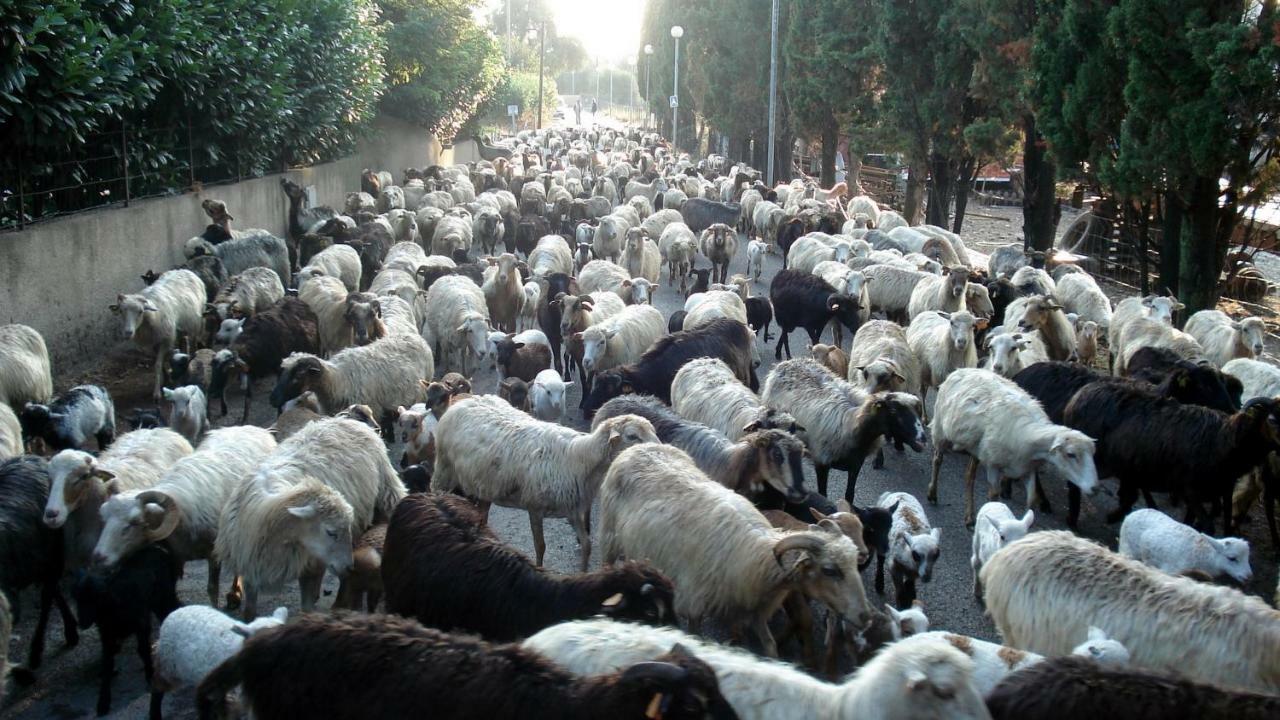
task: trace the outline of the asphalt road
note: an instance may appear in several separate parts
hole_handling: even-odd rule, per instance
[[[942,530],[941,554],[931,583],[919,587],[933,629],[943,629],[998,642],[993,625],[972,597],[969,558],[972,535],[963,524],[962,458],[950,455],[943,464],[938,505],[924,504],[931,523]],[[50,624],[45,664],[39,671],[37,684],[29,688],[11,688],[0,718],[52,718],[63,720],[93,716],[98,682],[99,647],[96,629],[84,632],[79,646],[68,651],[62,645],[62,628],[55,612]],[[867,462],[858,481],[856,503],[869,505],[884,491],[909,491],[923,500],[930,473],[930,448],[922,454],[887,452],[885,468],[877,471]],[[149,702],[140,662],[130,641],[117,661],[112,718],[146,718]],[[1254,580],[1248,590],[1270,599],[1276,584],[1276,560],[1261,522],[1256,519],[1246,535],[1253,545]],[[553,519],[546,521],[547,566],[558,572],[571,572],[576,568],[577,542],[566,521]],[[1080,533],[1115,546],[1117,526],[1107,526],[1102,518],[1114,503],[1113,488],[1084,500]],[[532,557],[532,541],[525,512],[494,506],[489,521],[502,538]],[[1065,529],[1062,517],[1067,506],[1063,481],[1048,477],[1045,483],[1056,513],[1037,517],[1035,529]],[[178,591],[184,603],[206,603],[204,562],[189,563]],[[35,619],[36,593],[29,591],[23,595],[23,614],[11,658],[24,658]],[[168,695],[164,706],[167,717],[195,718],[190,691]],[[683,307],[684,297],[664,285],[654,296],[653,304],[667,316]],[[275,413],[266,407],[267,383],[257,389],[250,420],[265,427],[273,421]],[[297,586],[259,601],[264,612],[281,604],[297,609]],[[767,294],[769,281],[781,266],[781,257],[772,254],[766,258],[765,273],[752,294]],[[497,378],[491,370],[484,370],[473,379],[475,392],[495,393]],[[845,473],[832,471],[830,492],[832,498],[844,496]],[[566,422],[585,428],[576,407],[579,399],[575,386],[569,401],[571,416]],[[761,382],[774,363],[773,344],[762,350]],[[791,345],[798,353],[807,354],[807,336],[799,330],[791,337]],[[1016,486],[1010,506],[1019,515],[1026,506],[1022,488]],[[321,606],[327,607],[336,588],[336,579],[327,576]],[[730,272],[745,271],[745,245],[743,241]],[[873,565],[863,578],[873,602],[881,601],[872,588]],[[127,416],[129,405],[118,400],[119,417]],[[145,368],[134,369],[148,390]],[[807,470],[810,489],[815,489],[811,466]],[[392,459],[399,459],[400,446],[391,448]],[[976,503],[985,501],[980,481]],[[799,652],[795,645],[783,647],[783,652]],[[230,401],[235,416],[239,398]],[[892,583],[886,579],[887,590],[892,593]]]

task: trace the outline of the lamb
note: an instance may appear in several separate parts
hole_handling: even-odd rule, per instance
[[[699,241],[699,251],[710,260],[712,267],[712,282],[726,282],[729,263],[737,252],[738,241],[737,234],[730,225],[722,223],[715,223],[706,228],[701,234]]]
[[[928,274],[912,270],[882,264],[866,267],[862,271],[869,282],[868,292],[872,309],[882,311],[891,319],[907,322],[909,305],[915,286]]]
[[[432,350],[421,337],[410,335],[392,335],[365,346],[349,348],[325,360],[309,353],[293,353],[282,362],[279,379],[272,391],[270,400],[273,407],[280,408],[287,401],[308,390],[314,391],[323,408],[343,408],[353,404],[366,404],[385,417],[401,404],[422,400],[420,380],[434,377],[434,364]]]
[[[422,627],[416,621],[389,616],[343,614],[335,617],[309,616],[257,634],[245,641],[243,649],[210,673],[196,691],[200,718],[225,717],[228,692],[238,685],[254,717],[269,720],[294,717],[414,716],[427,706],[438,719],[526,715],[564,718],[639,717],[646,713],[674,720],[714,719],[730,720],[736,717],[717,689],[714,673],[709,667],[678,645],[656,662],[641,662],[619,673],[579,679],[535,653],[516,646],[491,645],[470,637],[449,635]],[[300,665],[298,657],[329,659],[328,663]],[[471,669],[461,678],[454,669],[461,666]]]
[[[1185,577],[1171,576],[1066,531],[1044,531],[1031,534],[994,554],[980,572],[988,610],[1005,643],[1013,647],[1052,656],[1067,653],[1092,624],[1102,626],[1129,650],[1133,667],[1181,673],[1195,680],[1271,694],[1280,690],[1280,613],[1257,598],[1229,588],[1207,585]]]
[[[916,581],[929,582],[940,552],[939,546],[940,528],[932,528],[919,502],[911,494],[903,492],[882,493],[875,505],[890,512],[893,518],[889,539],[890,574],[895,588],[895,606],[900,610],[910,607],[916,598]],[[883,593],[883,571],[885,556],[877,555],[876,590]]]
[[[284,296],[284,286],[279,276],[273,271],[267,268],[255,267],[233,276],[221,288],[211,304],[219,319],[224,320],[234,315],[250,316],[272,305]]]
[[[341,577],[352,567],[352,538],[380,520],[385,521],[406,493],[373,429],[360,421],[342,418],[328,418],[311,423],[283,442],[233,489],[222,511],[213,552],[225,570],[242,577],[244,592],[243,612],[246,619],[256,616],[258,591],[274,591],[290,580],[299,579],[303,611],[314,608],[326,565]]]
[[[1166,720],[1217,717],[1244,720],[1263,720],[1280,714],[1280,702],[1272,697],[1229,690],[1215,685],[1192,682],[1164,674],[1131,669],[1104,668],[1084,657],[1051,658],[1008,676],[988,695],[987,703],[993,717],[1002,720],[1033,717],[1054,720],[1085,717],[1100,720]]]
[[[1083,321],[1078,323],[1076,330],[1076,343],[1074,352],[1071,359],[1089,366],[1093,365],[1097,357],[1098,349],[1099,326],[1094,321]]]
[[[56,452],[65,449],[84,449],[91,437],[95,439],[99,451],[107,449],[115,437],[115,408],[109,393],[102,387],[95,385],[78,385],[62,394],[47,405],[28,402],[20,411],[21,432],[14,432],[12,440],[18,445],[14,455],[21,454],[22,435],[40,439],[46,447]]]
[[[303,427],[314,421],[325,417],[323,410],[315,396],[315,392],[307,391],[286,403],[274,422],[268,429],[277,440],[282,441],[290,437]]]
[[[852,385],[809,358],[784,361],[776,365],[767,380],[761,398],[764,404],[776,410],[790,414],[804,429],[804,441],[813,459],[819,494],[826,496],[829,470],[834,467],[848,474],[844,499],[852,504],[858,474],[867,456],[879,447],[886,435],[896,442],[907,443],[918,453],[923,449],[924,429],[918,416],[920,409],[918,399],[904,393],[869,393]]]
[[[202,310],[205,303],[205,289],[198,277],[188,270],[173,270],[163,273],[157,281],[137,294],[117,294],[117,303],[110,305],[110,310],[121,317],[121,334],[124,339],[130,339],[142,349],[151,351],[154,356],[155,383],[153,389],[153,400],[159,401],[164,381],[164,359],[177,342],[179,332],[189,339],[198,337],[203,325]]]
[[[627,392],[655,395],[665,402],[670,402],[672,385],[675,375],[686,362],[698,358],[718,358],[728,366],[739,381],[753,389],[759,387],[753,360],[752,333],[743,323],[726,318],[718,318],[693,330],[686,330],[662,337],[647,350],[637,362],[597,374],[589,393],[584,396],[582,406],[584,416],[589,418],[604,402]]]
[[[662,258],[658,247],[641,228],[633,227],[627,231],[625,248],[620,263],[633,278],[644,278],[655,286],[659,283],[659,279],[662,262]]]
[[[194,688],[212,670],[239,651],[245,639],[262,630],[282,625],[288,617],[288,609],[280,606],[271,615],[258,618],[248,623],[242,623],[211,607],[199,605],[187,605],[172,611],[161,624],[154,649],[154,671],[151,683],[150,716],[153,720],[160,720],[164,695],[185,688]]]
[[[1239,379],[1243,386],[1242,399],[1247,400],[1257,397],[1274,397],[1280,395],[1280,369],[1273,365],[1258,360],[1246,358],[1236,358],[1225,363],[1222,367],[1222,372],[1232,377]]]
[[[531,382],[538,373],[551,367],[552,363],[550,344],[519,341],[514,334],[505,336],[497,342],[495,356],[500,379],[517,378],[525,383]]]
[[[910,348],[920,361],[920,397],[922,405],[930,388],[939,388],[956,370],[977,367],[977,358],[973,331],[984,326],[983,320],[976,320],[966,309],[953,313],[926,311],[917,316],[906,329],[906,335]]]
[[[611,617],[657,623],[674,621],[672,582],[644,563],[631,563],[578,576],[554,576],[543,571],[495,536],[473,505],[459,496],[429,494],[410,496],[396,508],[386,534],[383,569],[389,611],[444,630],[475,633],[494,642],[520,639],[557,623],[601,613]],[[431,554],[420,553],[422,547],[434,548]]]
[[[490,255],[494,253],[497,243],[504,240],[505,228],[500,211],[491,207],[483,207],[473,216],[472,225],[473,242],[478,241],[486,254]]]
[[[778,532],[745,498],[708,479],[682,450],[656,443],[627,449],[612,463],[601,488],[600,536],[606,564],[623,557],[648,558],[681,589],[675,598],[676,615],[688,621],[691,632],[697,633],[703,620],[716,617],[737,630],[750,626],[768,656],[777,657],[777,648],[767,623],[790,590],[797,589],[819,599],[859,628],[867,623],[871,609],[857,573],[858,550],[833,521],[823,520],[815,530],[796,533]],[[783,564],[786,552],[802,552],[794,565]]]
[[[744,496],[753,499],[762,493],[767,485],[795,503],[805,498],[804,479],[801,465],[805,446],[786,431],[769,429],[752,431],[736,441],[731,441],[714,429],[683,418],[651,396],[624,396],[605,403],[593,420],[593,428],[609,418],[624,415],[637,415],[650,421],[660,441],[685,451],[697,467],[711,479]]]
[[[784,346],[790,359],[791,355],[789,335],[796,327],[803,327],[809,336],[812,344],[817,343],[825,326],[834,321],[844,325],[852,332],[856,332],[860,321],[858,298],[840,293],[822,278],[807,272],[795,269],[778,271],[770,285],[770,298],[780,330],[778,342],[775,348],[775,358],[780,359]]]
[[[1002,478],[1024,479],[1027,484],[1028,506],[1033,505],[1036,494],[1035,473],[1046,465],[1055,469],[1085,493],[1093,493],[1098,485],[1098,471],[1094,463],[1095,442],[1087,435],[1073,428],[1052,423],[1038,402],[1011,380],[984,369],[959,369],[940,386],[930,428],[935,451],[927,499],[936,504],[939,471],[945,452],[956,451],[970,455],[965,477],[966,490],[965,521],[971,528],[974,524],[973,486],[979,462],[986,467],[988,485],[993,494],[999,489]]]
[[[46,403],[53,397],[52,378],[48,351],[41,334],[29,326],[17,324],[0,325],[0,402],[14,408],[22,408],[27,402]]]
[[[42,661],[46,629],[51,608],[56,603],[61,617],[67,647],[77,645],[79,638],[75,620],[61,591],[60,582],[65,568],[63,531],[48,528],[41,521],[49,493],[50,483],[46,460],[33,456],[21,456],[0,461],[0,597],[16,607],[19,592],[32,585],[39,585],[41,591],[39,616],[33,632],[25,668],[11,668],[16,673],[37,669]],[[0,665],[4,664],[8,657],[7,652],[0,656]]]
[[[1121,527],[1119,541],[1119,553],[1173,575],[1178,575],[1193,571],[1202,572],[1214,578],[1225,576],[1244,586],[1253,578],[1249,562],[1249,543],[1239,538],[1218,539],[1202,534],[1155,509],[1149,508],[1135,511],[1126,516]]]
[[[908,305],[908,316],[913,320],[922,313],[927,311],[944,312],[956,312],[966,308],[966,298],[968,270],[961,266],[949,267],[945,276],[926,275],[915,284]]]
[[[1033,349],[1045,355],[1051,360],[1066,360],[1074,354],[1076,349],[1076,338],[1075,329],[1060,305],[1049,296],[1033,295],[1019,298],[1010,303],[1006,308],[1003,327],[1005,332],[1016,332],[1033,333]]]
[[[819,343],[811,346],[811,356],[821,364],[839,377],[845,377],[849,371],[848,356],[837,346]]]
[[[599,223],[596,227],[593,239],[593,251],[596,258],[617,263],[621,259],[625,234],[632,224],[623,216],[616,213],[600,218]]]
[[[226,415],[225,389],[238,373],[241,377],[244,396],[241,423],[247,422],[253,380],[278,374],[284,358],[296,352],[316,354],[320,351],[320,335],[317,317],[304,302],[298,299],[286,297],[274,306],[246,320],[239,335],[229,347],[213,354],[207,396],[219,398],[222,414]]]
[[[980,569],[996,551],[1026,536],[1035,518],[1034,510],[1028,509],[1021,519],[1017,519],[1006,504],[999,502],[987,502],[979,509],[974,529],[970,562],[974,574],[973,591],[975,599],[982,603],[981,584],[979,578]]]
[[[1036,353],[1033,347],[1033,339],[1020,333],[1003,333],[998,335],[988,336],[984,342],[984,346],[989,352],[981,367],[1004,377],[1011,379],[1027,366],[1043,361],[1048,362],[1047,356],[1040,358],[1035,357]]]
[[[357,539],[353,548],[353,568],[340,582],[333,605],[336,610],[342,608],[375,612],[381,600],[383,592],[383,583],[381,574],[382,556],[388,524],[384,522],[372,526]]]
[[[1223,312],[1215,310],[1202,310],[1192,315],[1186,323],[1185,332],[1195,338],[1204,350],[1204,356],[1219,368],[1235,358],[1253,359],[1263,355],[1266,330],[1263,320],[1257,317],[1250,317],[1234,321]]]
[[[161,621],[181,605],[176,594],[176,570],[167,551],[159,546],[146,548],[127,559],[110,575],[82,575],[71,589],[77,605],[77,614],[81,630],[97,624],[102,646],[99,690],[96,708],[98,716],[109,714],[111,705],[111,684],[115,671],[115,656],[120,652],[124,640],[131,636],[135,638],[147,681],[152,679],[151,614]]]
[[[525,509],[529,514],[537,562],[540,567],[546,550],[542,530],[543,517],[566,517],[575,531],[580,545],[580,569],[585,573],[591,550],[588,513],[605,470],[618,452],[637,443],[658,441],[649,422],[632,416],[619,417],[586,434],[562,426],[537,420],[492,397],[478,396],[459,400],[441,419],[436,429],[437,453],[431,488],[438,492],[458,490],[480,501],[484,516],[490,503]]]
[[[196,385],[188,385],[173,389],[163,388],[163,399],[171,404],[167,423],[169,427],[182,435],[190,442],[194,444],[200,441],[208,427],[208,405],[203,391]]]
[[[760,240],[752,240],[748,242],[747,253],[747,272],[752,278],[754,282],[760,282],[760,278],[763,271],[764,256],[768,250],[768,245],[764,242]],[[674,269],[672,273],[674,276]]]
[[[468,375],[468,357],[473,356],[478,360],[484,356],[490,323],[487,304],[482,289],[468,278],[457,276],[447,276],[436,281],[427,292],[426,299],[427,314],[423,321],[422,334],[444,367],[459,368],[463,375]]]
[[[988,696],[1006,677],[1045,661],[1043,656],[971,637],[938,631],[923,634],[945,641],[974,660],[974,683],[982,696]],[[1119,643],[1107,637],[1105,632],[1095,627],[1090,627],[1088,639],[1073,650],[1072,655],[1100,667],[1104,665],[1122,667],[1128,664],[1129,658],[1127,650]]]
[[[1099,327],[1105,329],[1109,328],[1112,320],[1112,307],[1109,299],[1091,275],[1082,272],[1064,275],[1057,283],[1055,295],[1066,311],[1074,313],[1083,321],[1092,321]]]
[[[763,659],[753,654],[702,639],[673,628],[646,627],[597,619],[564,623],[544,630],[525,641],[523,647],[540,652],[568,670],[586,676],[613,671],[634,662],[658,657],[674,644],[687,648],[710,665],[717,674],[724,697],[743,720],[784,720],[816,718],[854,718],[874,720],[917,720],[923,718],[979,719],[989,717],[973,681],[973,662],[949,644],[933,636],[913,637],[888,646],[854,675],[837,684],[824,682],[790,665]]]
[[[537,419],[549,422],[558,422],[564,417],[566,410],[566,390],[575,383],[564,381],[554,369],[547,369],[538,373],[530,385],[530,398],[531,414]]]
[[[232,488],[276,448],[275,438],[267,430],[250,426],[214,429],[194,453],[177,461],[153,487],[114,494],[100,507],[103,527],[93,553],[94,566],[110,569],[140,549],[163,542],[177,564],[200,559],[208,560],[208,593],[210,604],[216,606],[219,586],[220,567],[213,553],[220,515]]]
[[[103,525],[99,507],[113,494],[138,489],[146,489],[156,484],[170,467],[193,451],[189,441],[169,429],[134,430],[120,436],[112,446],[96,458],[80,450],[64,450],[53,456],[49,464],[50,491],[44,514],[44,525],[55,529],[64,527],[68,567],[72,570],[88,568]]]
[[[1123,351],[1124,332],[1127,326],[1132,320],[1142,317],[1153,317],[1167,325],[1172,325],[1173,314],[1185,307],[1174,298],[1150,295],[1140,298],[1135,297],[1122,299],[1113,310],[1111,325],[1108,330],[1108,344],[1113,363]]]
[[[734,441],[751,432],[767,429],[780,429],[795,435],[801,435],[804,431],[789,414],[776,411],[762,404],[756,394],[744,385],[724,362],[716,358],[698,358],[685,363],[676,374],[671,384],[672,408],[685,419],[703,424],[724,434],[729,440]]]
[[[291,263],[286,242],[265,230],[255,229],[240,231],[237,236],[218,226],[211,224],[203,235],[188,240],[184,247],[184,254],[190,260],[203,256],[212,256],[220,260],[228,276],[237,275],[252,267],[262,267],[274,270],[282,282],[290,277]]]
[[[583,268],[578,277],[578,285],[582,293],[593,293],[605,291],[612,292],[620,297],[627,305],[649,303],[653,283],[645,278],[638,277],[634,278],[630,277],[625,269],[607,260],[593,260]]]
[[[521,312],[525,296],[515,254],[505,253],[494,259],[490,259],[490,268],[485,271],[485,280],[481,288],[484,295],[492,323],[499,329],[512,334],[516,331],[516,321]]]
[[[650,305],[633,305],[625,308],[617,315],[604,322],[592,325],[580,333],[575,333],[575,338],[583,343],[582,367],[590,373],[606,370],[617,366],[636,362],[653,343],[664,334],[665,324],[661,313]]]

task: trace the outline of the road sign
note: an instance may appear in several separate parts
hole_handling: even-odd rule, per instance
[[[677,96],[673,95],[669,97],[670,107],[674,109],[679,107],[679,101]]]
[[[514,117],[519,115],[519,105],[507,105],[507,115]]]

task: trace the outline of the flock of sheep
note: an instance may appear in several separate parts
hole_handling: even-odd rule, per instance
[[[579,128],[520,133],[509,159],[391,174],[367,170],[341,209],[307,206],[301,186],[281,180],[289,205],[287,237],[231,227],[227,207],[206,200],[211,225],[184,245],[187,262],[112,303],[123,336],[154,358],[154,396],[170,405],[168,418],[137,412],[119,436],[113,401],[101,386],[77,386],[56,397],[44,339],[26,325],[0,326],[0,657],[6,659],[18,591],[40,587],[39,619],[24,663],[0,671],[27,685],[40,665],[48,617],[56,604],[70,646],[81,628],[98,625],[103,650],[97,713],[109,712],[115,656],[135,637],[159,719],[165,693],[194,686],[200,717],[231,717],[243,707],[261,718],[394,716],[732,718],[1280,717],[1280,611],[1219,581],[1250,582],[1250,546],[1230,531],[1260,493],[1271,530],[1280,474],[1280,370],[1263,360],[1263,324],[1204,310],[1175,330],[1176,298],[1128,298],[1115,306],[1082,268],[1010,245],[983,259],[946,229],[911,225],[870,198],[800,180],[769,189],[749,167],[675,154],[653,133]],[[929,581],[945,544],[921,500],[936,504],[945,453],[968,457],[964,475],[974,595],[992,617],[1005,645],[929,629],[916,584]],[[1072,528],[1085,495],[1118,478],[1119,553],[1067,531],[1032,531],[1036,511],[1050,511],[1042,480],[1068,482]],[[886,444],[934,455],[927,498],[893,491],[859,507],[855,482],[868,457],[883,468]],[[255,379],[274,378],[275,425],[210,428],[213,403],[239,391],[246,423]],[[579,575],[543,572],[545,518],[566,518],[579,540]],[[536,555],[530,561],[487,527],[491,504],[527,511]],[[208,562],[208,605],[179,607],[174,588],[184,562]],[[259,615],[258,597],[297,581],[304,616]],[[698,636],[707,624],[753,639],[763,657]],[[662,283],[687,295],[684,308],[665,319],[650,300]],[[498,395],[473,393],[471,377],[488,364],[499,370]],[[326,572],[341,578],[333,612],[314,613]],[[871,561],[877,593],[889,568],[891,603],[872,603],[862,581]],[[765,295],[752,295],[770,253],[784,258]],[[588,431],[564,424],[575,382]],[[756,374],[775,322],[777,363],[765,378]],[[1155,509],[1154,492],[1184,506],[1183,523]],[[844,498],[827,499],[830,470],[848,473]],[[990,502],[973,507],[978,467],[985,468]],[[1021,514],[1004,504],[1016,479],[1027,489]],[[774,661],[793,638],[805,669]],[[792,358],[791,332],[806,330],[812,347]],[[1096,370],[1103,337],[1113,373]],[[813,603],[826,608],[822,633],[815,632]],[[817,492],[805,485],[804,464],[814,465]],[[858,670],[835,677],[845,654]],[[397,470],[387,447],[404,443]],[[1140,493],[1150,507],[1129,513]],[[748,273],[728,275],[738,257]]]

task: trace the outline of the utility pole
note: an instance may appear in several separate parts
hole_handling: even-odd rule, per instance
[[[671,28],[670,32],[675,41],[674,56],[674,69],[672,111],[673,119],[671,144],[678,158],[678,124],[679,88],[678,84],[679,70],[679,42],[684,32],[682,26],[676,25]]]
[[[538,90],[538,106],[537,129],[542,129],[543,107],[543,83],[544,67],[545,45],[545,19],[540,27],[539,77]]]
[[[646,85],[644,97],[647,106],[645,116],[647,122],[652,116],[652,107],[653,103],[650,92],[650,79],[651,57],[654,51],[652,44],[646,44],[643,49],[645,55],[646,75]],[[652,121],[656,126],[656,118]]]
[[[771,16],[771,55],[770,70],[768,136],[767,161],[767,171],[768,185],[772,188],[775,184],[775,134],[778,51],[778,27],[779,5],[778,0],[773,0]]]

